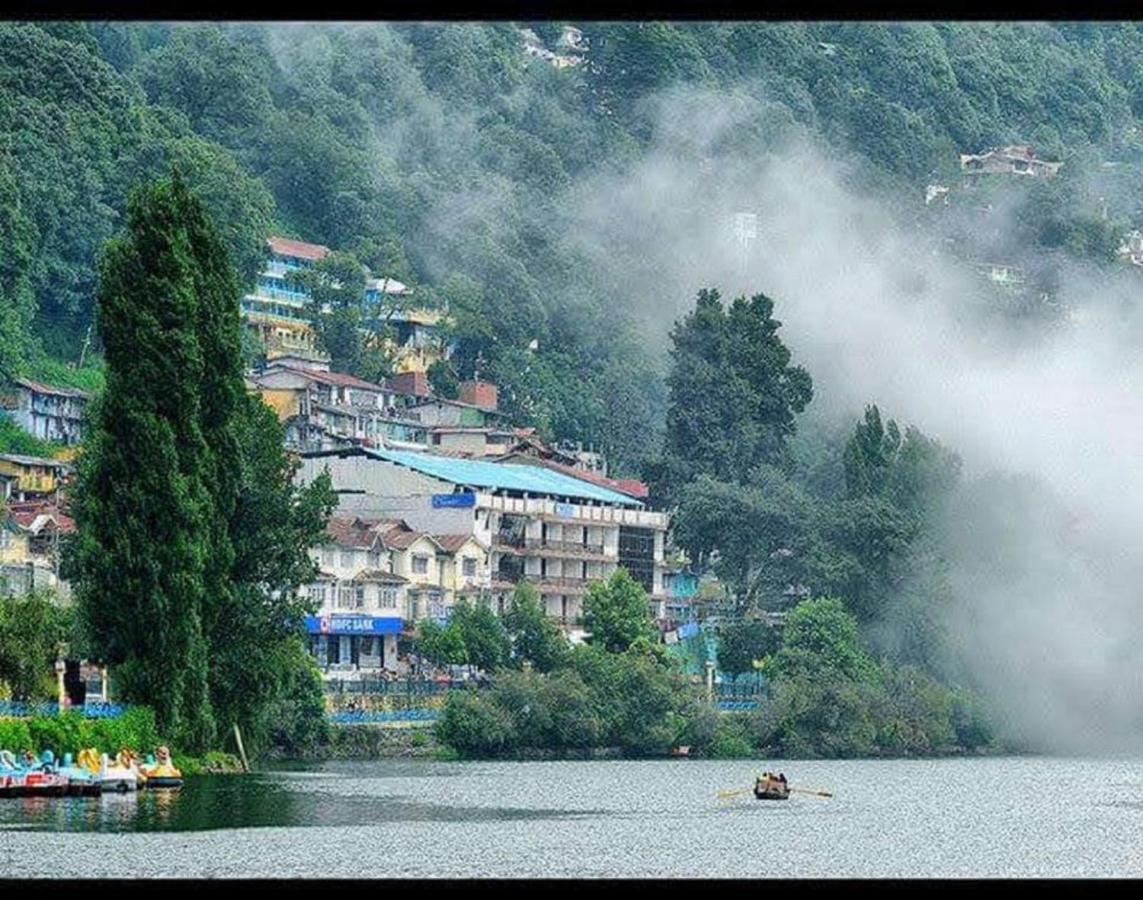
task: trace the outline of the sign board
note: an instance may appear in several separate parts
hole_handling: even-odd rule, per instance
[[[574,507],[572,504],[560,503],[555,503],[555,514],[560,517],[570,518],[574,516]]]
[[[432,508],[444,508],[455,507],[470,508],[475,506],[475,493],[452,493],[450,494],[433,494],[431,498]]]
[[[379,617],[355,615],[324,615],[322,616],[306,616],[305,621],[307,632],[311,634],[333,635],[350,634],[380,635],[387,634],[400,634],[402,626],[402,619],[398,617]]]

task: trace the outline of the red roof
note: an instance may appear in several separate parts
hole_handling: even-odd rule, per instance
[[[268,239],[268,243],[273,253],[280,255],[300,258],[314,261],[322,259],[331,252],[329,247],[275,236]]]
[[[361,549],[370,549],[377,535],[387,529],[399,526],[398,520],[388,519],[375,520],[356,518],[332,518],[327,522],[326,533],[340,546]]]
[[[435,534],[431,536],[440,546],[444,550],[449,553],[454,553],[458,550],[470,539],[471,535],[467,534]]]
[[[538,458],[537,461],[543,466],[593,484],[608,488],[638,499],[644,499],[649,497],[649,489],[647,485],[640,481],[633,479],[611,479],[593,472],[568,466],[548,460]]]
[[[55,523],[57,529],[60,533],[69,534],[75,532],[75,524],[73,519],[54,509],[44,509],[36,511],[20,512],[14,511],[10,513],[12,520],[25,530],[31,530],[36,521],[42,517],[46,517]]]

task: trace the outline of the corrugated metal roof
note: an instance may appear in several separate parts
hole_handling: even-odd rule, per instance
[[[362,451],[367,454],[452,483],[474,487],[525,492],[531,494],[594,500],[608,504],[642,508],[642,503],[627,495],[603,488],[551,470],[532,466],[510,465],[476,460],[460,459],[409,452],[369,448]]]

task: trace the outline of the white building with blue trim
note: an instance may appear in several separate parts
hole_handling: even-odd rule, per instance
[[[432,534],[469,535],[488,552],[491,581],[484,599],[501,614],[515,585],[525,578],[535,584],[547,612],[575,638],[582,637],[583,598],[591,582],[608,578],[621,565],[644,587],[652,601],[652,613],[661,618],[665,616],[664,547],[669,517],[633,497],[539,465],[451,458],[426,453],[355,447],[303,454],[298,478],[306,483],[328,470],[339,497],[339,516],[404,520],[414,529]]]

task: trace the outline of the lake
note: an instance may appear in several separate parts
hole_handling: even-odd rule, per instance
[[[181,792],[91,798],[0,800],[0,877],[136,877],[710,877],[1143,876],[1143,760],[1023,758],[748,762],[683,760],[456,763],[396,761],[326,763],[318,767],[277,769],[248,776],[191,777]],[[832,791],[832,799],[796,795],[785,802],[758,802],[748,795],[724,802],[715,798],[718,790],[747,786],[764,767],[783,770],[792,786]]]

